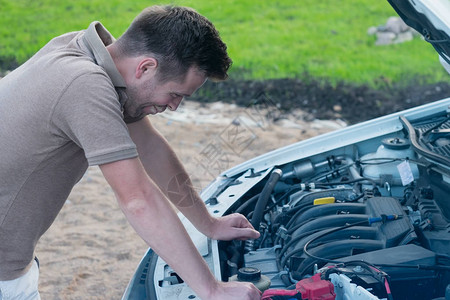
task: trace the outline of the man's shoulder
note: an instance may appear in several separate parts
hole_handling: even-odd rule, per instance
[[[65,53],[63,52],[71,53],[75,53],[80,52],[77,46],[77,40],[84,34],[83,31],[78,31],[76,32],[69,32],[53,38],[46,44],[37,52],[32,56],[30,60],[37,60],[50,55],[57,53]]]
[[[70,32],[56,37],[51,40],[34,55],[30,60],[40,68],[55,68],[59,70],[67,70],[70,72],[76,70],[80,70],[84,72],[101,72],[102,68],[98,65],[93,56],[84,45],[82,38],[86,31],[76,31],[74,32]]]

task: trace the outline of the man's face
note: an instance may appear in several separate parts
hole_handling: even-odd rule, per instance
[[[207,79],[205,75],[196,68],[190,67],[183,82],[169,81],[162,83],[158,80],[157,76],[147,77],[143,77],[142,80],[136,81],[127,84],[127,90],[128,99],[125,105],[125,109],[131,117],[137,117],[142,115],[155,114],[165,111],[166,108],[173,111],[177,109],[183,98],[192,95],[196,90],[202,86]]]

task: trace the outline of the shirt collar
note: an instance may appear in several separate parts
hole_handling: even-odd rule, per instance
[[[110,78],[111,78],[112,82],[116,88],[126,88],[125,82],[123,78],[119,72],[113,60],[106,47],[115,41],[115,39],[101,23],[97,21],[91,23],[83,36],[83,41],[86,46],[92,55],[94,59],[99,66],[103,67]]]

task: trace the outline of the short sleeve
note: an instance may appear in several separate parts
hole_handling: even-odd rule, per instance
[[[125,159],[137,157],[138,155],[136,147],[129,134],[128,129],[124,121],[120,103],[119,104],[118,96],[109,78],[101,72],[93,73],[83,74],[75,78],[62,93],[54,108],[52,119],[53,125],[58,129],[58,133],[69,140],[75,143],[84,150],[89,165],[98,165]]]

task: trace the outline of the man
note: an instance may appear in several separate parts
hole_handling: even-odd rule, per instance
[[[242,215],[235,214],[217,219],[209,215],[204,204],[188,182],[179,188],[185,197],[171,199],[167,184],[175,176],[188,176],[166,141],[152,126],[146,115],[159,113],[167,109],[176,110],[183,98],[192,94],[209,78],[219,80],[225,79],[231,62],[226,52],[226,48],[214,27],[208,20],[189,8],[166,6],[155,6],[144,10],[132,23],[125,33],[116,41],[99,22],[92,23],[86,31],[65,34],[52,40],[29,60],[0,81],[0,299],[40,299],[37,288],[38,264],[33,260],[36,243],[53,222],[75,183],[79,181],[88,166],[99,165],[103,174],[115,193],[120,207],[135,230],[185,281],[203,299],[259,299],[260,293],[253,285],[245,283],[223,283],[216,280],[197,251],[169,203],[167,197],[203,233],[211,238],[223,240],[257,238],[259,234]]]

